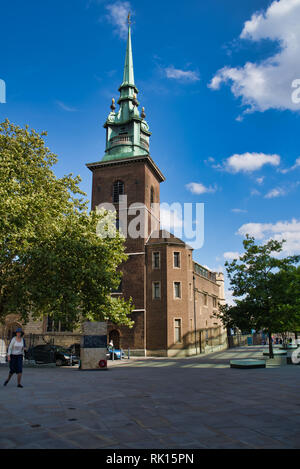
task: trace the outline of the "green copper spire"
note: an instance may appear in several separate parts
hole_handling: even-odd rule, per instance
[[[133,85],[134,87],[134,76],[133,59],[132,54],[131,33],[131,29],[130,24],[129,22],[128,32],[128,36],[126,53],[124,69],[123,80],[122,86],[129,84]]]
[[[120,107],[117,112],[114,98],[111,107],[111,111],[104,125],[107,130],[106,146],[105,155],[102,161],[106,161],[137,156],[149,155],[149,138],[151,134],[149,131],[149,127],[145,120],[145,113],[143,109],[141,116],[138,109],[139,103],[137,99],[138,90],[135,86],[131,37],[130,15],[128,15],[128,35],[126,53],[123,77],[123,81],[119,89],[120,95],[118,102]]]

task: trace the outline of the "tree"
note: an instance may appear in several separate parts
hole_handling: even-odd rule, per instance
[[[130,300],[111,298],[110,291],[118,286],[121,276],[117,269],[127,258],[124,252],[124,239],[118,231],[114,229],[113,216],[104,211],[88,213],[85,195],[79,188],[80,178],[69,175],[57,179],[52,169],[58,158],[45,145],[44,138],[45,132],[39,134],[33,130],[29,131],[28,126],[23,129],[6,120],[0,126],[0,319],[13,312],[19,313],[24,322],[28,320],[29,315],[38,318],[46,314],[69,323],[71,328],[84,319],[97,320],[110,320],[115,323],[133,326],[129,316],[133,308]],[[96,233],[98,224],[104,221],[107,232],[114,230],[114,236],[100,237]]]
[[[289,327],[299,327],[299,270],[295,265],[299,260],[300,256],[291,256],[279,259],[278,255],[282,250],[284,241],[269,240],[265,245],[257,245],[254,238],[247,235],[243,243],[245,253],[230,263],[225,263],[226,268],[233,294],[236,299],[236,306],[221,306],[216,316],[221,319],[226,327],[237,328],[243,330],[265,330],[269,338],[269,357],[274,358],[272,343],[272,333],[276,332],[287,331]]]
[[[282,332],[288,332],[286,331],[294,332],[296,340],[300,331],[300,266],[290,266],[288,270],[282,271],[277,274],[281,287],[282,295],[278,298],[277,307],[281,315],[286,318],[286,322],[282,326]]]

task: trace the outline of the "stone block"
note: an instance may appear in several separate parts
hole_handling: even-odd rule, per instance
[[[267,361],[263,360],[245,359],[242,359],[238,360],[231,360],[230,363],[230,367],[233,368],[246,369],[261,368],[265,368],[266,366],[266,362]]]
[[[107,360],[106,353],[106,349],[94,348],[90,348],[88,349],[81,349],[81,357],[80,355],[81,364],[80,368],[83,369],[98,369],[100,368],[99,363],[100,360]]]
[[[81,338],[80,361],[80,370],[88,370],[107,369],[107,324],[104,322],[86,322],[82,325],[83,334]],[[100,361],[103,363],[100,366]]]
[[[82,331],[83,335],[99,335],[99,336],[108,334],[107,333],[107,324],[104,322],[84,322],[82,326]]]

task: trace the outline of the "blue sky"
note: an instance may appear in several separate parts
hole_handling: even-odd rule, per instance
[[[300,152],[298,142],[300,116],[297,89],[300,84],[300,30],[300,0],[280,0],[273,2],[261,0],[219,0],[182,2],[178,0],[127,1],[83,0],[17,0],[1,4],[0,33],[1,44],[0,79],[5,81],[7,89],[6,103],[0,104],[0,119],[9,118],[12,122],[48,132],[47,144],[60,158],[55,171],[58,176],[71,172],[82,177],[82,187],[90,199],[92,175],[84,164],[102,159],[105,145],[105,132],[102,126],[110,110],[111,97],[118,98],[118,88],[121,83],[126,45],[125,15],[130,8],[133,17],[132,34],[136,86],[140,89],[139,101],[145,108],[151,132],[151,155],[166,177],[161,189],[161,202],[205,202],[205,242],[203,248],[195,251],[195,260],[214,269],[221,269],[225,260],[241,252],[243,235],[248,232],[263,241],[271,237],[287,239],[286,253],[300,253],[300,227],[299,204],[300,178]]]

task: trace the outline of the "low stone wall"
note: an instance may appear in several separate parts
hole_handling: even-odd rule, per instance
[[[227,339],[229,348],[241,346],[247,345],[247,337],[248,339],[249,335],[243,335],[239,334],[237,335],[229,336]]]
[[[129,352],[130,356],[135,357],[143,357],[148,356],[145,350],[143,349],[129,349]],[[128,349],[123,349],[124,352],[126,357],[128,356]],[[160,354],[159,356],[161,356]]]
[[[66,332],[61,333],[53,332],[55,333],[33,334],[25,334],[24,338],[25,338],[27,348],[39,345],[51,344],[61,346],[68,348],[74,344],[80,345],[81,335],[80,333],[76,333]]]

